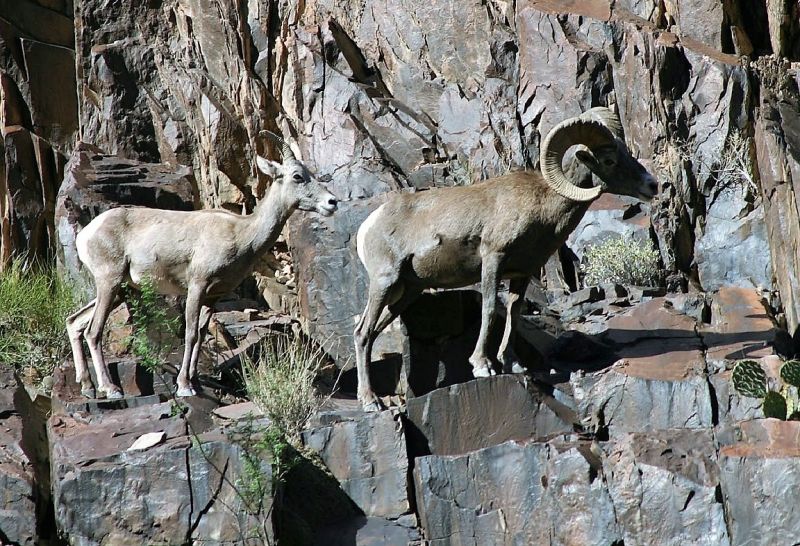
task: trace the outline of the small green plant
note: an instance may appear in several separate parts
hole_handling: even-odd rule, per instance
[[[179,321],[177,317],[169,318],[166,306],[157,292],[151,279],[145,278],[140,282],[137,290],[133,290],[127,285],[122,286],[129,294],[128,301],[133,329],[129,339],[131,346],[131,351],[139,360],[139,364],[151,372],[156,373],[161,371],[161,366],[169,352],[173,348],[172,344],[179,330]]]
[[[248,396],[271,421],[275,427],[285,435],[290,442],[295,443],[311,417],[323,403],[323,399],[314,386],[315,380],[326,361],[324,353],[318,346],[314,346],[299,336],[288,336],[282,335],[263,340],[258,347],[259,356],[256,362],[245,355],[242,359],[242,372]]]
[[[613,237],[591,247],[585,253],[584,281],[587,286],[591,286],[606,283],[615,283],[642,286],[656,286],[660,284],[662,277],[662,271],[659,265],[660,255],[650,241],[640,241],[636,239],[627,239],[620,237]]]
[[[54,369],[70,353],[70,345],[65,328],[65,320],[76,304],[70,285],[53,267],[27,264],[22,260],[14,260],[0,274],[0,362],[11,365],[22,371],[26,380],[35,383],[52,374]]]
[[[783,385],[779,391],[769,390],[767,376],[761,364],[752,360],[741,360],[735,365],[732,372],[731,379],[734,390],[742,396],[762,399],[762,409],[765,416],[785,420],[800,420],[800,402],[798,396],[798,389],[800,385],[800,361],[792,360],[786,362],[781,366],[780,374]]]

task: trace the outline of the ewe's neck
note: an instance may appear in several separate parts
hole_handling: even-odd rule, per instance
[[[250,224],[247,229],[247,240],[256,252],[261,252],[272,246],[279,236],[283,227],[295,208],[286,204],[281,197],[281,186],[273,181],[266,196],[256,207],[254,212],[246,218]]]

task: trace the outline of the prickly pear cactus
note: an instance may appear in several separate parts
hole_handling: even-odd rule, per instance
[[[763,407],[763,412],[765,417],[786,420],[787,414],[787,405],[785,397],[777,392],[769,391],[764,398]]]
[[[800,387],[800,361],[794,360],[790,360],[783,364],[780,370],[780,374],[783,381],[788,384],[796,387]]]
[[[733,369],[731,379],[734,388],[740,395],[757,398],[764,398],[767,394],[767,379],[765,371],[758,362],[751,360],[744,360],[737,363]]]

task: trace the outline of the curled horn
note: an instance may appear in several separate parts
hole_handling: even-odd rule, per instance
[[[623,136],[622,126],[616,113],[607,107],[593,107],[580,116],[582,119],[586,119],[599,121],[605,125],[618,138],[622,138]]]
[[[280,136],[268,130],[262,130],[261,134],[267,135],[281,145],[280,153],[283,159],[291,159],[297,161],[296,157],[288,142]]]
[[[612,131],[604,122],[599,120],[593,115],[588,112],[580,116],[563,121],[554,127],[547,135],[541,148],[540,155],[541,170],[547,183],[559,194],[568,199],[584,202],[593,200],[599,196],[603,187],[582,188],[574,185],[566,176],[563,171],[562,164],[563,157],[569,148],[575,145],[583,145],[591,149],[599,146],[611,144],[616,140]]]

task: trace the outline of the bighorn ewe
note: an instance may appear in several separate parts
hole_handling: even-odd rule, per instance
[[[357,251],[369,277],[368,302],[354,333],[358,379],[358,396],[366,411],[380,409],[380,403],[371,388],[368,370],[374,340],[424,289],[461,287],[480,281],[482,297],[482,322],[476,348],[469,359],[475,378],[494,374],[487,353],[487,336],[494,318],[498,285],[501,279],[510,279],[507,319],[498,357],[505,371],[523,371],[513,351],[514,325],[527,284],[576,227],[591,203],[604,191],[650,200],[658,190],[656,180],[630,154],[621,138],[621,127],[615,115],[607,108],[594,108],[578,117],[564,121],[552,129],[542,144],[540,159],[542,171],[515,172],[466,187],[439,188],[415,193],[396,194],[367,217],[357,232]],[[581,145],[564,171],[561,164],[566,152],[574,145]],[[599,179],[599,185],[592,187],[593,175]]]
[[[315,211],[328,217],[337,209],[337,198],[324,188],[296,157],[287,143],[282,140],[282,164],[257,156],[258,169],[274,179],[267,194],[250,215],[239,215],[222,210],[174,211],[135,207],[120,207],[105,212],[93,219],[77,236],[76,243],[79,257],[93,275],[96,287],[96,298],[67,319],[67,328],[72,347],[77,377],[83,395],[93,399],[95,392],[86,364],[81,338],[86,338],[98,381],[97,390],[109,398],[121,398],[121,390],[111,381],[101,348],[102,332],[110,312],[120,300],[120,287],[125,281],[135,287],[144,279],[150,279],[159,293],[167,295],[186,295],[185,314],[185,348],[181,367],[177,380],[177,396],[188,396],[196,394],[191,382],[195,377],[201,341],[210,316],[208,305],[235,288],[251,271],[256,259],[273,245],[286,221],[295,209]]]

